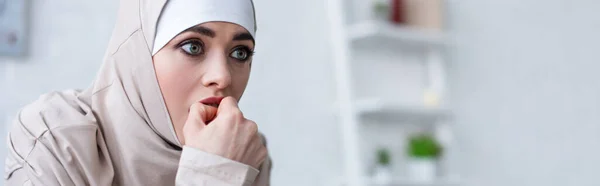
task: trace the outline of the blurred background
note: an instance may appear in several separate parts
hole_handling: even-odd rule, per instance
[[[274,186],[345,185],[384,185],[531,186],[600,186],[600,97],[600,52],[600,1],[588,0],[304,0],[255,0],[258,23],[256,54],[249,85],[241,102],[242,109],[247,117],[257,122],[269,141],[268,145],[274,164],[271,181]],[[99,67],[115,21],[118,1],[40,0],[35,1],[0,0],[0,104],[1,158],[4,159],[6,130],[19,109],[46,92],[73,88],[82,89],[90,86]]]

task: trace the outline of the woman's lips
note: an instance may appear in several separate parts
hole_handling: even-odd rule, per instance
[[[221,101],[224,97],[219,97],[215,96],[213,97],[209,97],[204,99],[200,101],[200,103],[211,106],[218,108],[219,105]]]

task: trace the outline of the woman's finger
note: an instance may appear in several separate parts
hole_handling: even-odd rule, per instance
[[[207,124],[211,121],[216,117],[217,109],[215,107],[203,104],[198,102],[194,104],[190,107],[190,111],[187,116],[192,118],[203,126]]]

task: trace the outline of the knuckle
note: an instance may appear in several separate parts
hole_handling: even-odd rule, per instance
[[[230,112],[226,114],[228,116],[226,116],[229,121],[231,121],[231,124],[237,124],[244,121],[244,117],[239,113],[235,112]]]
[[[267,148],[263,146],[263,147],[260,148],[258,152],[258,155],[262,161],[263,160],[266,159],[267,155],[268,157],[268,152]]]
[[[236,109],[231,112],[233,113],[231,113],[234,118],[239,119],[243,119],[244,117],[242,112],[240,111],[242,110]]]
[[[248,120],[246,124],[248,128],[248,130],[252,133],[254,137],[259,138],[259,142],[260,140],[260,136],[256,134],[258,134],[258,126],[254,121]]]
[[[220,105],[224,105],[228,107],[237,107],[237,103],[236,99],[230,96],[223,98],[221,101]]]
[[[193,104],[189,107],[189,108],[188,112],[192,113],[197,111],[198,109],[197,104],[195,103]]]
[[[202,111],[204,108],[202,104],[200,103],[196,103],[192,104],[190,108],[190,112],[194,113],[198,113]]]
[[[243,114],[240,110],[236,109],[237,110],[233,110],[227,113],[227,117],[232,120],[236,122],[242,122],[244,119]]]
[[[235,101],[233,97],[229,96],[228,96],[224,98],[220,101],[223,102],[227,103],[234,102]]]
[[[202,108],[198,108],[196,105],[192,105],[189,110],[188,117],[186,122],[194,121],[199,120],[201,111],[200,109]]]

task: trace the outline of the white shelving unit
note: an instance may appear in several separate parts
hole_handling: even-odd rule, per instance
[[[373,118],[382,119],[390,121],[410,121],[422,123],[435,123],[435,121],[441,120],[450,117],[450,111],[446,109],[440,108],[429,108],[424,106],[416,105],[418,106],[405,105],[398,103],[394,103],[390,101],[372,100],[363,100],[355,102],[355,114],[362,118]]]
[[[392,25],[378,21],[362,21],[364,22],[349,25],[347,39],[353,42],[391,40],[402,45],[415,45],[423,47],[434,47],[443,48],[446,44],[444,34],[439,32],[426,30],[421,30],[404,26],[400,26]]]
[[[351,1],[345,0],[327,0],[334,61],[337,95],[337,103],[336,108],[341,124],[343,159],[345,174],[341,182],[334,185],[360,186],[377,185],[366,175],[367,165],[362,161],[360,144],[361,140],[360,127],[367,124],[361,122],[365,119],[370,119],[394,121],[408,121],[430,126],[437,126],[441,120],[447,120],[451,118],[451,112],[445,103],[441,102],[445,89],[445,69],[443,52],[448,46],[445,34],[441,32],[423,30],[402,26],[397,26],[378,21],[366,20],[348,24],[346,9]],[[388,47],[390,44],[396,48],[410,48],[423,53],[421,62],[425,70],[425,91],[431,98],[424,97],[420,104],[407,104],[383,98],[358,98],[353,79],[353,59],[352,54],[361,47],[366,48],[381,45],[385,43]],[[390,186],[458,186],[458,181],[454,179],[441,179],[429,183],[413,182],[409,180],[396,179]]]
[[[392,183],[388,184],[380,184],[366,177],[364,178],[363,178],[368,186],[458,186],[460,185],[458,181],[454,179],[446,178],[442,178],[439,180],[432,182],[420,182],[416,181],[408,180],[397,179],[392,181]],[[337,185],[344,186],[350,185],[349,184],[343,181]]]

